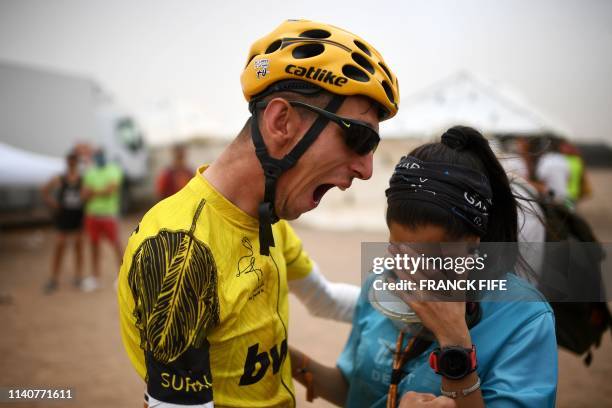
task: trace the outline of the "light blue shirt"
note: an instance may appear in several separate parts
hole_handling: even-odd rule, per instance
[[[552,310],[540,293],[528,283],[512,274],[507,274],[507,287],[514,298],[537,299],[540,301],[486,302],[486,298],[481,303],[481,320],[470,331],[472,343],[476,345],[478,365],[477,371],[482,383],[481,390],[487,408],[508,407],[543,408],[555,406],[557,378],[557,348]],[[391,373],[392,359],[398,332],[392,321],[374,309],[367,300],[367,292],[371,283],[368,279],[362,290],[353,320],[353,327],[347,343],[337,362],[338,367],[349,384],[346,407],[385,407]],[[428,350],[406,364],[402,369],[409,374],[404,376],[398,387],[398,397],[409,391],[440,395],[441,377],[430,368],[428,361],[429,354],[438,344],[434,342]]]

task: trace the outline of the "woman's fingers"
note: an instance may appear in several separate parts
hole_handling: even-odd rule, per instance
[[[446,397],[437,397],[433,394],[419,393],[411,391],[404,394],[400,402],[399,408],[452,408],[456,407],[455,401]]]

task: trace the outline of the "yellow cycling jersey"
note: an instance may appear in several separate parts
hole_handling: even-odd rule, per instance
[[[203,166],[182,190],[154,206],[144,217],[129,239],[119,276],[118,297],[123,344],[134,367],[147,384],[147,393],[157,400],[176,404],[197,405],[213,401],[216,407],[293,407],[295,402],[287,344],[288,314],[288,280],[306,277],[312,269],[312,262],[302,249],[301,242],[287,222],[281,221],[273,226],[275,244],[269,257],[259,255],[258,221],[241,210],[219,193],[202,175]]]

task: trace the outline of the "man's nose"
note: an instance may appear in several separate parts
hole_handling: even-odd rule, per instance
[[[373,171],[373,152],[369,152],[368,154],[364,155],[356,155],[355,159],[351,162],[351,169],[354,173],[356,177],[363,180],[367,180],[371,178]]]

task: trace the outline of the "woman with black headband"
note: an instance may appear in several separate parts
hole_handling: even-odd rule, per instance
[[[497,272],[495,276],[504,278],[506,289],[500,297],[491,297],[488,292],[480,292],[468,302],[417,301],[400,292],[404,308],[414,314],[419,324],[407,325],[372,296],[373,280],[389,274],[373,276],[364,283],[354,317],[351,335],[335,367],[331,368],[309,360],[297,350],[290,351],[296,378],[308,387],[311,396],[317,395],[346,407],[410,407],[416,395],[426,398],[443,395],[454,400],[456,407],[555,407],[557,379],[557,353],[552,310],[536,289],[511,271],[519,256],[512,244],[506,244],[503,251],[492,251],[486,265]],[[392,247],[413,251],[400,243],[438,244],[448,242],[460,242],[468,246],[490,243],[512,243],[517,241],[517,207],[506,174],[482,135],[470,127],[453,127],[443,134],[440,142],[420,146],[401,159],[396,167],[387,192],[387,219]],[[405,273],[395,270],[386,280],[404,279]]]

